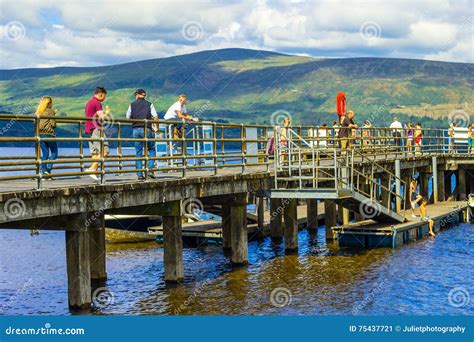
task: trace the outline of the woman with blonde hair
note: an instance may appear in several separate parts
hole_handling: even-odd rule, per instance
[[[56,120],[51,117],[55,116],[55,112],[53,109],[53,102],[51,96],[44,96],[41,100],[39,104],[35,114],[40,117],[39,124],[39,133],[41,138],[54,138],[55,136]],[[56,159],[58,155],[58,147],[56,141],[45,141],[41,140],[40,142],[42,166],[41,171],[43,175],[50,175],[53,165],[44,162],[48,160],[51,161]],[[46,117],[42,120],[41,117]]]

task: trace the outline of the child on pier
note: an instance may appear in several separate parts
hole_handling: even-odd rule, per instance
[[[422,197],[419,193],[418,195],[417,188],[418,184],[415,178],[413,178],[410,183],[409,194],[411,207],[412,213],[412,217],[416,217],[414,210],[417,203],[421,200],[422,200]]]
[[[428,216],[426,205],[427,205],[427,200],[424,198],[421,199],[420,207],[421,221],[428,222],[429,226],[429,233],[431,236],[435,236],[435,233],[433,232],[434,220],[431,219],[430,216]]]

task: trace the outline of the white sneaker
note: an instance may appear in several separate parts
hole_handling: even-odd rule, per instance
[[[418,217],[414,214],[412,214],[412,217],[414,218]]]
[[[98,175],[93,174],[90,174],[86,175],[97,181],[100,179],[96,176]],[[86,172],[94,172],[94,170],[88,169],[86,169]]]

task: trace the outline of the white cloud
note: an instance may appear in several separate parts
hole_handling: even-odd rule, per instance
[[[181,3],[158,1],[120,1],[104,0],[94,3],[75,0],[56,2],[51,0],[33,1],[3,1],[0,22],[3,34],[7,24],[13,21],[21,23],[25,29],[23,38],[13,40],[2,34],[0,38],[1,50],[0,68],[14,68],[50,65],[96,65],[113,64],[142,59],[161,57],[203,50],[230,47],[243,47],[322,56],[366,56],[424,58],[453,61],[474,62],[472,34],[472,1],[427,0],[408,2],[381,2],[373,0],[353,1],[340,0],[308,1],[256,1],[246,0],[238,2],[218,1],[192,1]],[[199,22],[203,32],[196,40],[184,39],[181,28],[188,22]],[[380,29],[377,36],[370,40],[361,33],[361,27],[373,22]]]

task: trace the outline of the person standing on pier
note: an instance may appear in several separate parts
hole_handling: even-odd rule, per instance
[[[394,117],[392,122],[389,128],[392,129],[392,134],[394,138],[395,144],[397,147],[397,152],[399,151],[401,146],[402,146],[402,136],[401,132],[403,128],[403,127],[400,121],[399,122],[397,117]]]
[[[53,108],[53,103],[52,98],[48,96],[44,96],[41,100],[39,104],[35,114],[40,117],[50,117],[50,118],[39,119],[39,133],[41,138],[55,138],[56,119],[52,118],[56,114]],[[49,175],[54,165],[43,162],[49,160],[51,161],[56,159],[58,155],[58,147],[56,141],[48,141],[40,140],[41,158],[42,162],[41,167],[41,171],[43,175]]]
[[[187,97],[183,94],[178,96],[178,101],[173,104],[167,111],[164,117],[164,120],[169,120],[176,121],[184,119],[189,121],[193,121],[197,122],[198,118],[188,115],[186,107]],[[184,133],[186,127],[181,124],[173,124],[173,139],[177,139],[181,138]]]
[[[455,122],[451,122],[450,127],[448,131],[448,152],[451,153],[455,153],[454,144],[454,139],[456,124]]]
[[[148,157],[155,158],[156,156],[155,142],[152,140],[154,138],[153,127],[155,127],[150,120],[158,120],[158,115],[153,104],[145,99],[147,93],[142,89],[137,89],[135,93],[136,100],[129,105],[126,115],[126,119],[142,120],[139,122],[132,122],[133,132],[133,139],[145,139],[143,138],[151,139],[147,143],[147,147]],[[135,141],[136,161],[137,175],[139,180],[144,180],[145,178],[141,170],[142,168],[142,160],[140,159],[143,155],[145,142],[143,141]],[[150,159],[148,162],[148,167],[151,171],[148,172],[148,177],[155,178],[153,170],[155,163],[155,159]],[[149,120],[146,124],[145,126],[145,120]],[[145,128],[146,130],[146,136],[145,133]]]
[[[435,236],[435,234],[433,230],[434,222],[434,220],[429,217],[431,216],[428,216],[427,207],[426,209],[427,201],[425,198],[422,198],[420,204],[420,209],[421,221],[428,222],[429,226],[429,233],[431,236]]]
[[[102,103],[105,99],[107,93],[104,87],[96,87],[94,95],[87,103],[85,107],[85,116],[92,119],[85,122],[85,132],[88,138],[101,139],[102,123],[103,120],[110,115],[110,110],[107,105],[105,110],[102,109]],[[94,141],[89,141],[89,147],[92,159],[97,160],[101,159],[101,141],[96,140]],[[94,161],[86,172],[97,172],[99,165],[99,161]],[[108,141],[104,141],[103,145],[104,147],[103,156],[106,157],[109,153],[109,148]],[[89,176],[95,180],[99,180],[96,174],[89,174]],[[102,132],[105,139],[105,132]]]
[[[413,125],[410,121],[407,126],[405,126],[406,133],[407,139],[407,152],[412,152],[413,146],[413,133],[414,135]]]
[[[350,140],[352,136],[352,130],[358,128],[357,124],[354,123],[353,119],[355,115],[356,114],[352,111],[348,111],[346,116],[343,116],[342,119],[341,126],[339,131],[338,136],[340,143],[340,147],[342,151],[343,154],[345,154],[345,151],[350,148]]]
[[[414,133],[414,138],[415,150],[415,154],[421,152],[422,138],[422,130],[420,122],[415,124]]]

